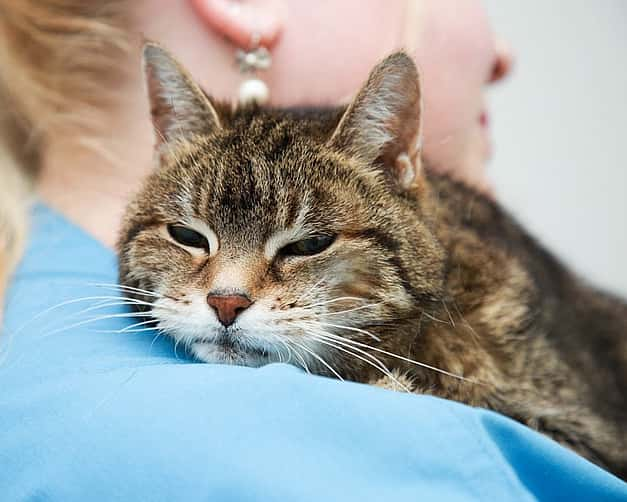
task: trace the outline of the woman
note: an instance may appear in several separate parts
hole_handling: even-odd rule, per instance
[[[59,11],[41,2],[5,2],[3,17],[6,52],[3,67],[17,67],[4,80],[4,98],[14,115],[4,130],[19,128],[22,136],[12,151],[21,158],[27,155],[38,170],[37,185],[41,198],[108,246],[114,245],[120,213],[129,195],[151,168],[151,147],[153,139],[139,64],[140,35],[161,42],[177,56],[208,91],[217,98],[234,99],[243,77],[235,63],[236,49],[247,47],[258,32],[261,44],[270,50],[273,65],[262,76],[269,86],[271,103],[280,105],[331,104],[347,101],[379,59],[399,48],[409,49],[422,69],[426,107],[425,154],[432,165],[485,187],[485,162],[489,156],[488,117],[484,101],[485,87],[508,74],[512,57],[492,35],[479,2],[370,2],[367,9],[361,1],[318,2],[312,14],[308,5],[281,0],[245,2],[204,0],[175,2],[151,0],[136,6],[115,0],[106,4],[64,1],[65,11]]]
[[[350,0],[309,3],[283,0],[206,0],[107,2],[21,0],[0,3],[2,99],[7,111],[3,125],[4,168],[14,181],[3,188],[5,276],[19,256],[26,217],[19,214],[25,199],[24,179],[31,179],[40,204],[35,208],[30,248],[15,276],[7,300],[2,373],[6,388],[0,422],[3,468],[0,481],[8,501],[37,495],[60,500],[208,498],[262,500],[415,498],[418,493],[446,499],[498,493],[501,500],[569,489],[563,465],[586,481],[571,493],[608,497],[621,493],[613,480],[566,451],[503,418],[426,397],[408,396],[305,376],[292,369],[274,365],[260,370],[195,364],[180,359],[168,341],[131,333],[123,310],[104,319],[107,329],[123,336],[85,330],[84,312],[102,307],[85,301],[108,301],[106,294],[87,285],[115,281],[113,247],[123,206],[151,169],[153,136],[138,63],[142,36],[168,47],[215,98],[235,99],[244,77],[234,63],[237,49],[268,48],[272,66],[260,75],[269,88],[270,103],[280,105],[331,104],[347,100],[377,60],[403,46],[421,66],[425,97],[425,156],[431,165],[488,191],[484,167],[489,154],[488,117],[482,97],[486,86],[508,74],[512,58],[491,35],[482,6],[476,0],[394,2]],[[551,483],[536,486],[535,468],[551,471]],[[526,458],[529,445],[539,453]]]

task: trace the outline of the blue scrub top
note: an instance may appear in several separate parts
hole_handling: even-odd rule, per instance
[[[115,284],[117,275],[115,255],[49,208],[39,205],[34,210],[30,246],[8,293],[4,331],[0,339],[0,501],[166,501],[183,500],[248,501],[527,500],[627,500],[627,484],[540,435],[498,414],[427,396],[410,395],[305,374],[292,366],[273,364],[259,369],[198,363],[191,360],[167,338],[150,331],[121,331],[136,322],[124,306],[115,305],[116,292],[92,284]]]

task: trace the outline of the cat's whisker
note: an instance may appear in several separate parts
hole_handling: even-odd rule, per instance
[[[70,314],[61,320],[64,322],[74,318],[79,317],[84,314],[93,311],[112,307],[136,305],[143,305],[152,306],[152,304],[131,298],[111,296],[109,297],[101,297],[108,299],[95,305]],[[52,323],[48,323],[47,327]],[[120,300],[118,301],[112,301],[114,300]]]
[[[142,328],[126,330],[98,330],[100,329],[92,330],[88,330],[95,333],[114,334],[122,334],[137,333],[151,331],[155,331],[156,328],[152,327],[148,327],[146,328]]]
[[[381,338],[364,329],[348,326],[336,324],[329,323],[320,321],[319,324],[326,326],[357,332],[368,336],[376,341],[381,341]]]
[[[111,296],[109,297],[101,297],[122,300],[120,301],[104,301],[75,313],[70,314],[60,320],[64,322],[80,316],[91,311],[113,307],[139,305],[144,305],[151,306],[153,305],[133,298]],[[44,333],[43,337],[77,327],[79,327],[92,321],[103,320],[111,316],[107,315],[93,319],[89,319],[67,326],[61,327],[50,332]],[[132,312],[126,312],[123,316],[119,315],[117,317],[150,317],[152,314],[148,312],[140,312],[134,311]],[[89,330],[93,332],[106,333],[114,333],[127,332],[127,328],[130,330],[134,325],[133,324],[121,330]],[[162,307],[167,310],[174,311],[174,309],[167,307]],[[146,324],[154,319],[150,319],[141,324]],[[51,326],[49,322],[46,327]]]
[[[311,308],[325,305],[333,303],[340,301],[363,301],[366,299],[359,297],[346,296],[344,297],[340,297],[312,304],[301,306],[304,308]]]
[[[306,297],[317,287],[327,278],[323,277],[322,277],[310,288],[304,292],[300,295],[294,300],[282,305],[283,307],[291,304],[295,304],[297,303],[305,297]]]
[[[291,359],[291,350],[289,346],[283,338],[273,333],[269,333],[272,335],[272,338],[282,345],[286,350],[288,359],[285,362],[288,363]],[[279,356],[280,361],[278,362],[284,362],[282,358],[282,354],[280,350],[276,350]]]
[[[443,324],[449,324],[449,322],[438,318],[427,312],[423,310],[420,310],[421,314],[433,321],[436,322]]]
[[[290,340],[290,342],[303,350],[309,354],[321,363],[335,375],[338,379],[342,381],[344,380],[340,374],[328,363],[319,355],[315,351],[311,350],[304,345],[294,341],[295,340]]]
[[[286,356],[286,358],[283,357],[283,351],[279,348],[275,349],[278,356],[280,364],[281,363],[287,363],[289,364],[291,360],[291,350],[289,346],[283,341],[281,340],[277,337],[274,337],[278,340],[276,341],[281,344],[285,350]]]
[[[159,322],[155,319],[148,319],[148,320],[135,323],[120,329],[116,330],[93,330],[100,333],[116,333],[120,334],[127,333],[139,332],[141,330],[148,331],[157,329],[157,325],[151,326],[151,325]]]
[[[121,301],[103,300],[89,307],[82,309],[77,312],[70,313],[62,318],[61,321],[65,321],[81,315],[95,310],[104,309],[111,307],[120,306],[124,305]],[[49,326],[53,322],[48,322],[46,326]]]
[[[279,364],[284,362],[283,357],[283,353],[280,347],[275,347],[275,351],[277,355]]]
[[[17,336],[29,326],[46,315],[59,309],[68,306],[89,301],[100,301],[95,305],[93,305],[76,313],[71,313],[61,319],[62,323],[77,316],[93,310],[115,306],[120,300],[120,304],[126,301],[139,302],[139,300],[117,296],[107,295],[100,295],[98,296],[88,296],[69,299],[46,308],[33,316],[23,323],[17,329],[5,331],[7,335],[6,340],[0,352],[3,355],[2,360],[7,357],[10,350],[13,338]],[[44,330],[54,323],[49,322],[44,326]]]
[[[155,328],[155,329],[157,332],[155,336],[153,338],[149,347],[149,353],[152,351],[154,344],[161,335],[165,334],[161,329]]]
[[[65,316],[59,321],[63,322],[67,322],[74,319],[79,318],[85,314],[95,311],[99,310],[103,310],[102,315],[110,308],[115,307],[121,307],[130,305],[129,303],[121,302],[103,302],[96,305]],[[47,323],[45,327],[46,329],[52,326],[50,325],[56,323]]]
[[[119,296],[111,296],[97,304],[94,306],[113,306],[133,304],[138,304],[150,306],[153,304],[138,300],[134,298]]]
[[[307,328],[307,333],[314,336],[324,338],[328,342],[333,342],[339,344],[348,349],[349,348],[366,356],[381,366],[378,369],[391,378],[394,378],[389,369],[382,361],[375,356],[357,347],[349,345],[344,341],[337,338],[331,339],[330,336],[333,335],[324,329],[317,326]],[[352,356],[357,354],[351,352]]]
[[[155,292],[125,285],[120,284],[98,283],[88,283],[88,286],[111,290],[132,292],[142,294],[147,296],[151,296],[159,298],[164,296]]]
[[[189,335],[182,337],[182,339],[185,349],[185,351],[189,353],[192,352],[191,349],[193,345],[193,344],[196,340],[196,338]]]
[[[182,339],[180,337],[176,337],[175,341],[174,350],[174,355],[178,362],[179,358],[177,351],[177,348]],[[190,340],[188,338],[187,341],[184,341],[187,347],[190,342]]]
[[[461,312],[457,304],[457,302],[453,301],[453,306],[457,314],[462,321],[463,324],[467,327],[470,332],[472,336],[471,336],[473,340],[478,346],[480,338],[479,335],[472,325],[466,319]]]
[[[422,362],[416,361],[412,359],[375,347],[343,337],[339,335],[328,333],[330,337],[342,340],[353,345],[366,348],[395,358],[445,375],[451,377],[470,383],[480,385],[485,385],[485,383],[472,379],[467,378]]]
[[[85,320],[66,326],[58,328],[40,335],[41,338],[46,338],[53,335],[78,327],[86,325],[91,323],[109,319],[119,318],[140,317],[149,317],[152,315],[149,313],[139,313],[134,312],[130,313],[122,313],[105,315]]]
[[[9,332],[9,336],[12,337],[17,335],[23,331],[27,327],[37,320],[50,313],[60,308],[71,305],[88,301],[92,301],[101,300],[101,303],[105,303],[104,301],[118,300],[124,297],[114,296],[102,296],[89,296],[70,299],[51,306],[36,314],[17,328],[17,329]],[[77,315],[75,313],[71,313],[69,317]]]
[[[361,306],[339,311],[333,311],[324,313],[316,314],[319,316],[330,316],[343,314],[375,307],[383,304],[383,302],[377,302],[379,303],[375,303]]]
[[[296,346],[292,352],[299,361],[301,365],[302,368],[304,369],[306,373],[311,374],[311,372],[305,360],[302,356],[298,351]],[[287,343],[291,344],[289,341]]]
[[[83,314],[91,311],[109,307],[126,306],[139,305],[152,307],[152,304],[138,300],[130,298],[120,297],[109,297],[112,299],[84,309],[78,312],[69,315],[70,318],[79,316]]]
[[[441,299],[441,302],[450,320],[451,325],[452,327],[456,327],[455,322],[450,312],[444,299]]]
[[[296,356],[296,355],[288,343],[286,346],[288,354],[288,358],[286,361],[286,363],[291,363],[292,359],[292,356]],[[303,361],[304,363],[304,360]]]
[[[359,359],[371,366],[380,371],[408,393],[411,393],[411,390],[399,381],[385,365],[377,358],[371,354],[368,353],[355,347],[352,347],[337,340],[329,340],[321,332],[319,335],[313,334],[309,335],[321,343],[325,344]],[[352,350],[362,353],[367,357],[372,359],[371,361],[354,352]]]
[[[132,324],[119,331],[121,332],[125,332],[129,330],[134,329],[138,327],[143,326],[149,324],[156,323],[160,322],[158,320],[153,318],[154,319],[149,319],[145,321],[137,322],[139,323]],[[151,327],[151,329],[155,329],[155,327]]]
[[[323,331],[318,331],[320,332],[310,334],[316,341],[347,354],[360,360],[371,366],[394,381],[408,392],[411,391],[398,381],[397,380],[387,366],[377,357],[358,348],[334,339],[327,337],[327,333]]]
[[[178,302],[180,299],[170,295],[165,294],[161,294],[151,291],[129,286],[119,284],[97,283],[89,283],[90,286],[117,291],[123,293],[137,294],[143,296],[152,297],[156,299],[155,301],[161,299],[169,299]],[[142,301],[135,298],[124,297],[129,300]],[[155,305],[154,303],[144,303],[149,306]]]

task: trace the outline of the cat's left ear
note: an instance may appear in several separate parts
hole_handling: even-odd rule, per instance
[[[369,164],[382,163],[400,189],[405,190],[413,186],[421,172],[422,110],[422,102],[418,71],[412,59],[402,51],[386,58],[374,68],[368,79],[346,111],[329,141],[330,146],[345,152]]]
[[[219,116],[209,99],[183,67],[176,60],[170,53],[155,43],[147,42],[143,50],[143,65],[146,78],[146,85],[150,102],[152,122],[156,130],[158,147],[179,139],[189,139],[196,135],[206,135],[221,127]]]

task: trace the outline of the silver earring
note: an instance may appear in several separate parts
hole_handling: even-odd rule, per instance
[[[256,103],[262,105],[266,104],[269,100],[269,89],[266,83],[256,76],[257,71],[269,69],[272,63],[270,53],[267,48],[259,45],[260,41],[260,34],[254,33],[251,40],[251,49],[247,50],[238,49],[236,53],[236,59],[241,73],[247,75],[247,79],[240,85],[238,95],[240,104],[245,104]]]

